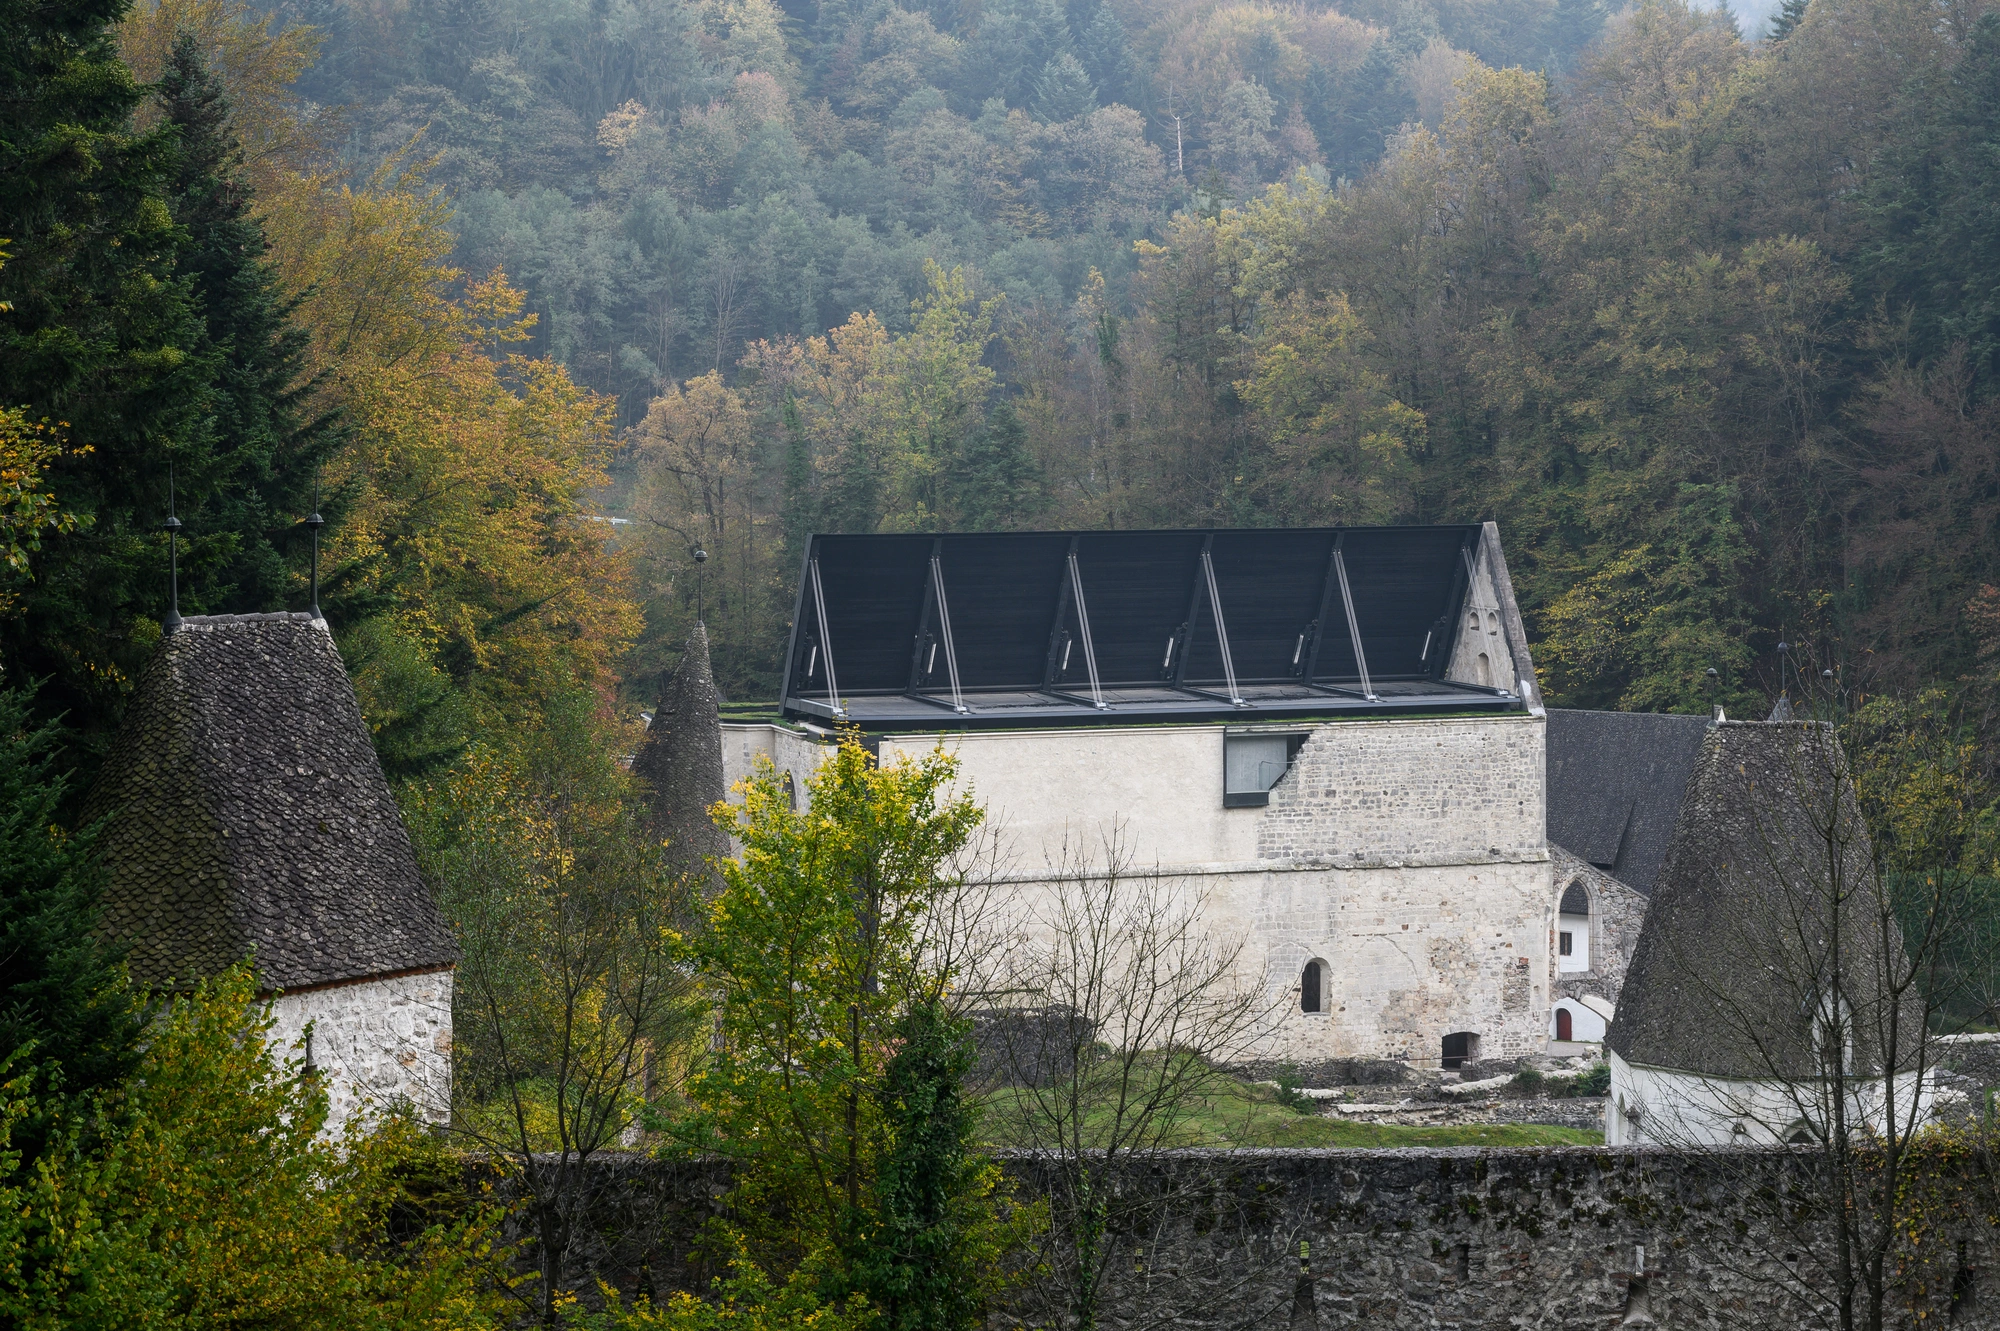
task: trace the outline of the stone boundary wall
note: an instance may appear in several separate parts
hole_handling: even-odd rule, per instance
[[[1113,1331],[1151,1331],[1155,1328],[1416,1331],[1534,1328],[1561,1331],[1642,1326],[1708,1331],[1739,1327],[1776,1331],[1830,1325],[1816,1299],[1831,1252],[1830,1235],[1787,1203],[1819,1165],[1814,1152],[1782,1149],[1695,1154],[1648,1148],[1464,1149],[1375,1150],[1187,1150],[1130,1162],[1116,1180],[1115,1255],[1101,1302],[1102,1324]],[[571,1235],[571,1264],[585,1289],[598,1277],[629,1293],[704,1289],[716,1270],[699,1252],[702,1225],[723,1213],[729,1180],[726,1163],[607,1156],[591,1164],[577,1194],[591,1198],[588,1221]],[[1891,1326],[2000,1327],[2000,1248],[1992,1222],[1974,1218],[1933,1230],[1929,1261],[1906,1262]],[[1029,1285],[991,1314],[992,1331],[1052,1325],[1058,1318],[1049,1287]],[[1048,1160],[1007,1152],[1002,1158],[1022,1200],[1046,1194],[1054,1182]]]

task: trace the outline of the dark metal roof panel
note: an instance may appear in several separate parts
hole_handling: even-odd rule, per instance
[[[867,725],[933,721],[953,708],[948,672],[955,659],[967,725],[1011,718],[1096,723],[1116,719],[1090,705],[1089,659],[1111,712],[1157,715],[1276,710],[1342,711],[1519,706],[1510,694],[1444,682],[1445,638],[1463,599],[1462,565],[1477,548],[1480,527],[1424,527],[836,535],[813,537],[801,580],[783,696],[788,714],[826,718],[836,712],[828,691],[837,681],[842,715]],[[1365,697],[1332,557],[1338,546],[1374,697]],[[1219,601],[1242,708],[1232,704],[1213,605]]]

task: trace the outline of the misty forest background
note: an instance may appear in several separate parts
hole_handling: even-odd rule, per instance
[[[934,0],[306,0],[270,11],[222,0],[101,4],[125,90],[98,89],[92,165],[36,159],[62,180],[6,205],[0,394],[45,462],[48,519],[12,569],[0,647],[11,680],[44,679],[39,707],[67,715],[82,766],[99,754],[163,617],[167,460],[176,462],[185,612],[300,607],[314,484],[329,520],[325,603],[394,776],[441,770],[485,727],[628,726],[675,658],[694,615],[693,546],[707,548],[706,610],[720,686],[734,700],[773,696],[803,541],[813,531],[1499,521],[1550,700],[1572,706],[1697,710],[1712,666],[1736,706],[1766,705],[1785,636],[1860,691],[1942,684],[1991,719],[2000,630],[2000,18],[1973,0],[1795,0],[1746,32],[1728,12],[1657,0],[1614,12],[1592,0]],[[120,235],[115,263],[79,238]]]

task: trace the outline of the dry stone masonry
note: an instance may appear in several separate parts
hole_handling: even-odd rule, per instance
[[[1818,1158],[1809,1151],[1676,1152],[1569,1148],[1532,1150],[1178,1151],[1128,1163],[1115,1182],[1122,1215],[1101,1309],[1107,1331],[1173,1326],[1191,1331],[1359,1331],[1610,1331],[1623,1327],[1803,1331],[1823,1324],[1816,1270],[1832,1254],[1827,1230],[1785,1209],[1809,1183]],[[727,1203],[727,1165],[621,1157],[599,1161],[598,1205],[573,1239],[588,1272],[627,1292],[703,1291],[715,1270],[701,1251],[700,1230]],[[1929,1256],[1904,1254],[1890,1326],[2000,1326],[2000,1252],[1991,1223],[1946,1219],[1930,1230]],[[1053,1291],[1030,1282],[992,1310],[991,1331],[1051,1325]],[[1017,1153],[1004,1160],[1025,1201],[1045,1190],[1048,1161]]]

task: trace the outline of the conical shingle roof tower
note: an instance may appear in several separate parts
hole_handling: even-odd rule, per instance
[[[726,857],[730,852],[729,838],[710,819],[708,808],[726,797],[719,724],[720,697],[712,676],[706,628],[698,622],[689,637],[681,661],[664,682],[656,712],[633,762],[632,771],[649,785],[648,829],[668,843],[668,855],[685,870],[713,878],[707,857]]]
[[[107,819],[99,844],[107,875],[101,931],[126,954],[133,981],[152,990],[183,990],[248,958],[262,991],[273,995],[274,1037],[290,1045],[315,1023],[304,1061],[327,1075],[335,1122],[363,1104],[407,1100],[429,1116],[443,1116],[448,1099],[452,971],[458,955],[452,934],[422,878],[399,809],[377,759],[350,680],[323,618],[303,613],[189,616],[163,637],[142,677],[119,736],[86,805],[86,817]]]

